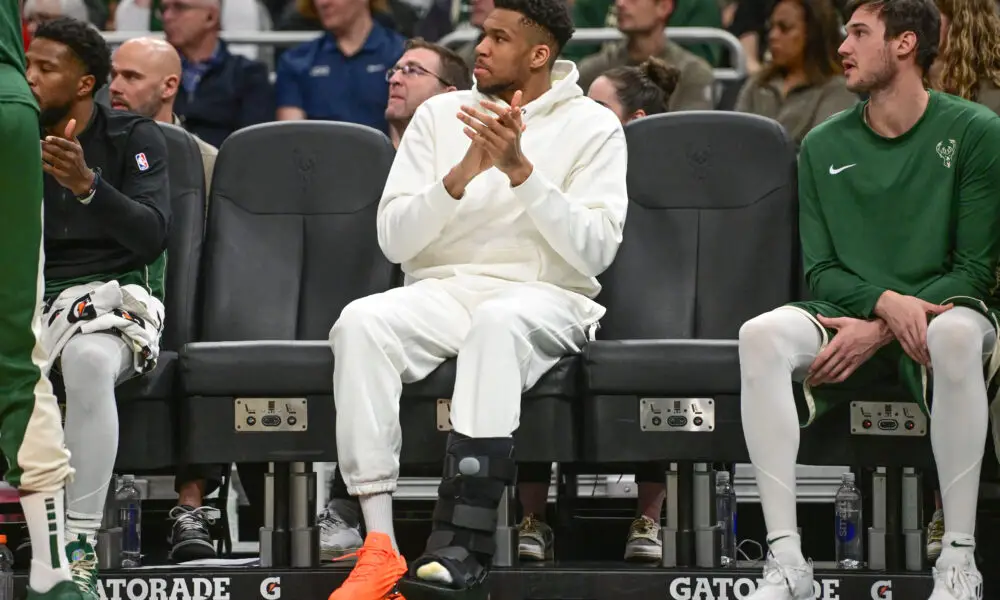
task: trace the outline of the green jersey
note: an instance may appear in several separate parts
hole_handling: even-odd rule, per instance
[[[807,283],[815,301],[836,306],[843,315],[870,319],[879,296],[888,289],[938,304],[958,296],[985,301],[993,309],[1000,249],[1000,118],[987,108],[951,95],[932,91],[924,114],[906,134],[890,139],[877,135],[864,121],[865,102],[835,115],[811,131],[803,141],[799,161],[800,230]]]
[[[21,32],[20,0],[0,0],[0,102],[20,102],[35,106],[34,98],[31,94],[25,79],[25,59],[23,49],[23,40]]]

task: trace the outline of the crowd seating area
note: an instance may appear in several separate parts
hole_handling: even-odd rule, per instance
[[[187,132],[167,124],[173,210],[164,348],[157,370],[120,388],[121,436],[117,471],[134,472],[188,463],[270,462],[267,521],[261,536],[261,569],[103,572],[104,595],[110,599],[305,599],[325,597],[348,573],[344,568],[318,568],[314,462],[337,460],[332,391],[333,356],[326,337],[342,308],[353,299],[402,284],[400,270],[385,259],[376,241],[376,207],[395,152],[384,134],[357,125],[316,121],[261,124],[237,132],[224,143],[218,156],[210,199],[205,197],[199,150]],[[760,568],[720,569],[712,517],[713,463],[749,462],[740,423],[737,333],[744,320],[804,294],[799,260],[794,146],[778,123],[758,116],[723,112],[687,112],[640,119],[628,125],[630,203],[624,242],[612,267],[600,277],[604,290],[598,300],[609,309],[597,337],[579,357],[566,357],[525,395],[515,449],[519,460],[558,463],[589,472],[612,471],[626,463],[671,461],[662,567],[621,567],[610,573],[592,567],[518,566],[510,506],[502,506],[493,594],[496,600],[677,598],[684,599],[743,598],[753,590]],[[817,599],[924,598],[931,592],[930,569],[924,558],[921,471],[933,468],[926,419],[910,406],[892,403],[898,392],[856,389],[842,410],[803,431],[800,463],[875,469],[867,550],[871,570],[851,572],[817,568]],[[400,409],[403,465],[441,465],[448,425],[447,408],[454,381],[454,361],[448,361],[425,380],[405,387]]]

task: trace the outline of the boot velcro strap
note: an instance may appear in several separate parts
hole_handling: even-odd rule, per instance
[[[496,508],[486,508],[457,503],[451,500],[439,498],[433,514],[433,520],[448,523],[457,528],[494,533],[496,529],[498,516]]]
[[[507,457],[473,456],[459,456],[452,454],[447,454],[445,458],[445,477],[464,476],[489,478],[511,483],[515,481],[517,472],[516,461]]]
[[[459,547],[469,552],[492,556],[496,550],[496,541],[494,535],[471,531],[461,531],[435,530],[430,534],[426,546],[428,552],[438,554],[438,550],[453,547]],[[457,559],[464,561],[464,557]]]

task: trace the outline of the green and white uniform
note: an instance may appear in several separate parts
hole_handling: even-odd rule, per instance
[[[0,0],[0,257],[0,420],[0,449],[8,462],[7,481],[28,491],[53,492],[60,490],[71,472],[68,454],[65,449],[60,412],[47,377],[47,358],[39,345],[40,311],[43,288],[42,172],[37,105],[25,81],[25,62],[18,0]]]
[[[890,139],[877,135],[864,121],[865,102],[835,115],[811,131],[804,139],[799,160],[800,229],[806,277],[813,300],[789,305],[811,316],[872,318],[875,305],[882,292],[891,290],[936,304],[952,303],[978,310],[998,323],[997,268],[1000,257],[1000,117],[982,106],[947,94],[932,91],[924,115],[906,134]],[[898,380],[926,412],[930,391],[927,372],[894,342],[880,351],[842,385],[852,388],[872,383]],[[839,386],[804,387],[809,412],[801,419],[806,425],[827,410],[837,395],[824,393]],[[997,368],[998,350],[984,368],[991,380]],[[825,343],[835,334],[820,327]]]

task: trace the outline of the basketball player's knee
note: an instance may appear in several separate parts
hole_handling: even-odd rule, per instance
[[[741,368],[746,369],[762,363],[769,363],[773,361],[781,360],[782,332],[775,322],[772,313],[764,313],[744,323],[739,330],[738,344]]]
[[[487,338],[493,338],[497,336],[507,336],[519,334],[524,327],[523,313],[525,309],[521,306],[503,301],[486,301],[481,304],[472,312],[471,317],[469,337],[472,338],[480,336]]]
[[[371,338],[379,328],[382,310],[380,303],[372,297],[365,297],[353,301],[345,306],[330,332],[329,340],[335,351],[339,345],[348,345],[360,339]]]
[[[934,376],[954,380],[960,380],[969,376],[970,370],[977,371],[981,368],[982,341],[983,334],[978,324],[960,313],[947,312],[933,319],[927,329],[927,345],[932,361]]]
[[[61,354],[61,370],[67,387],[109,381],[112,386],[117,379],[120,361],[119,354],[112,351],[113,345],[98,343],[84,335],[70,340],[66,345]]]

